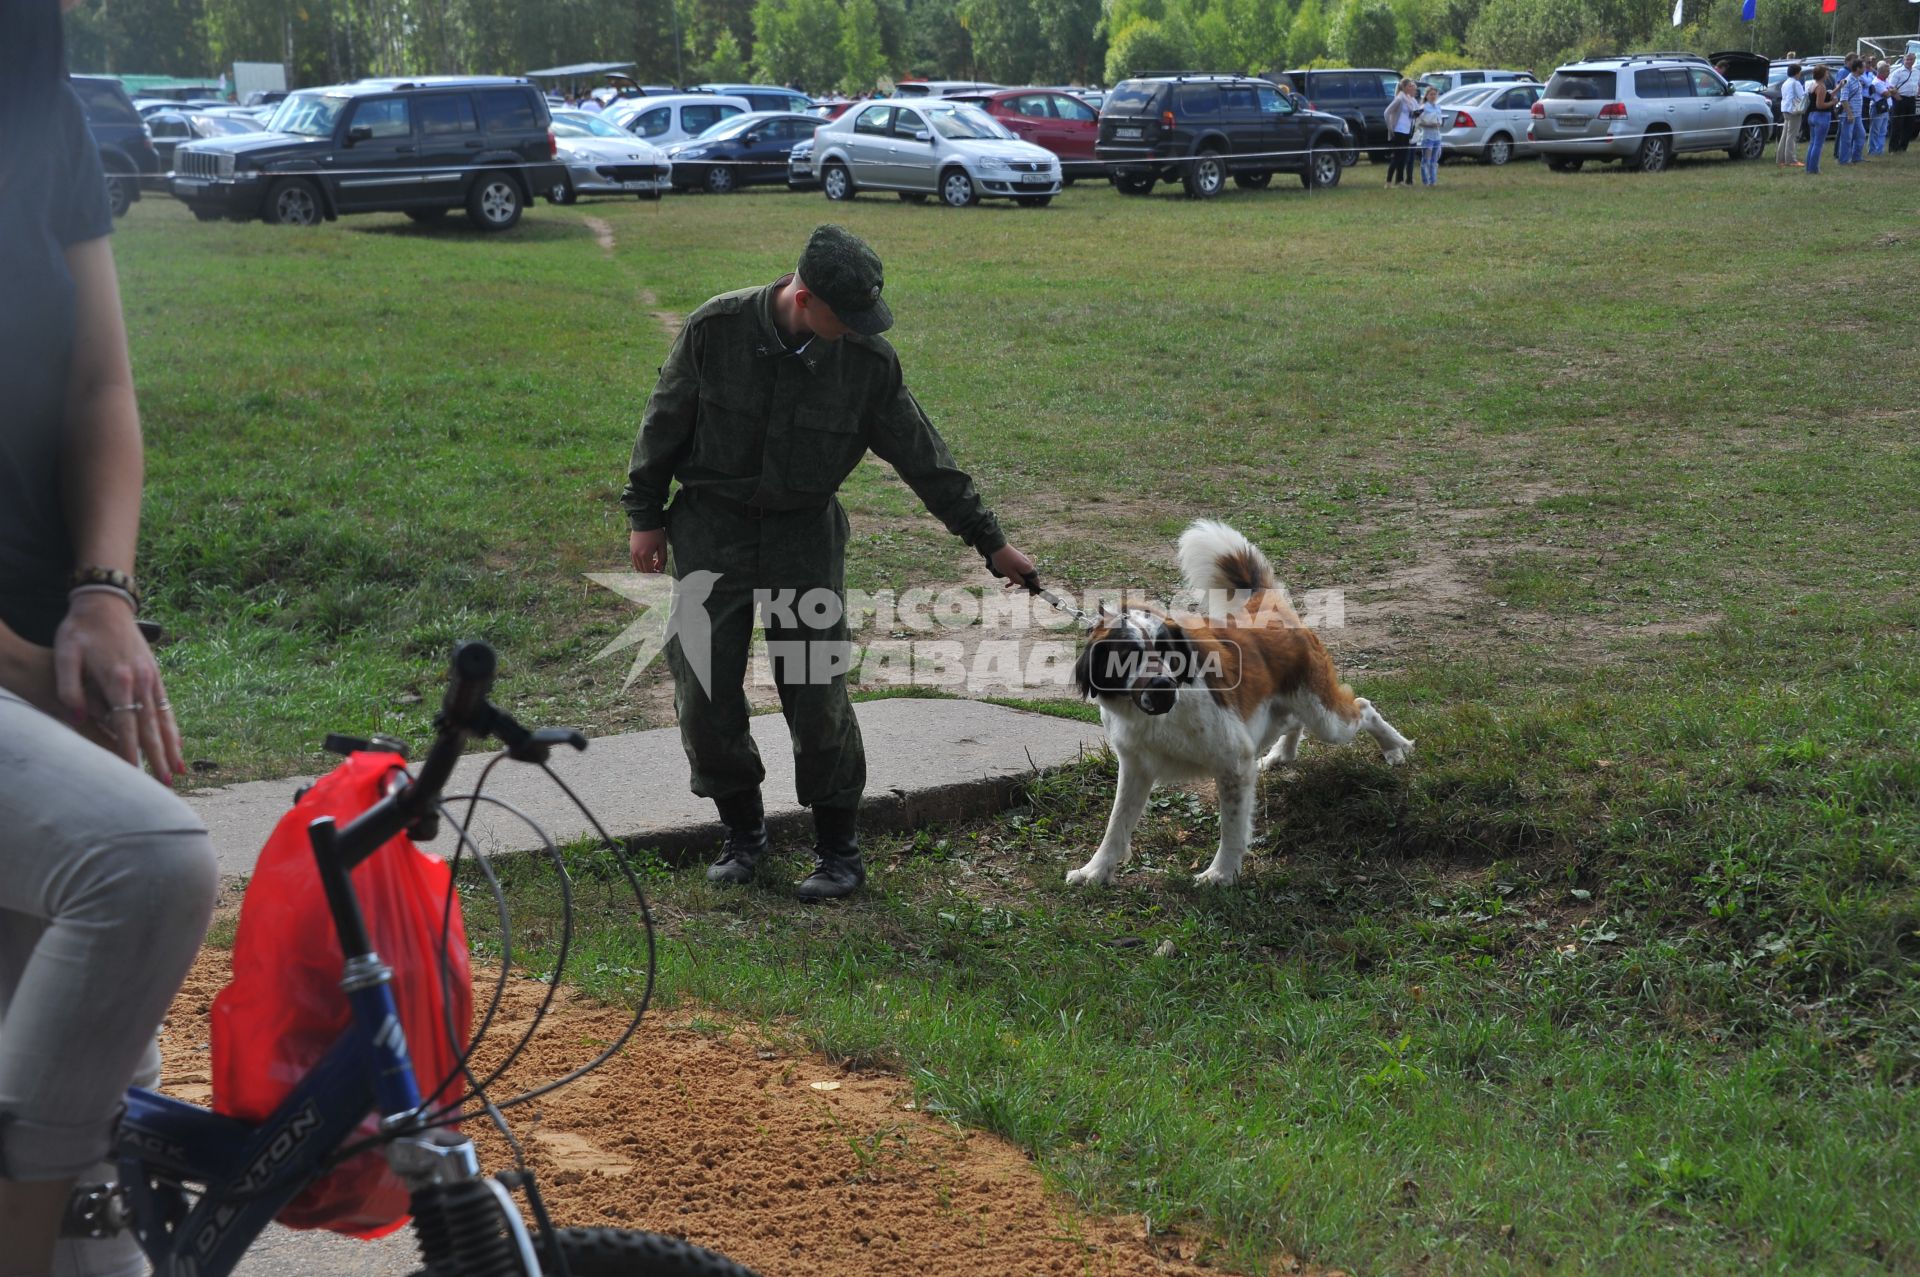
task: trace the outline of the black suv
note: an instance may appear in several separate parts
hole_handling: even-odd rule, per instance
[[[142,182],[158,184],[161,172],[160,158],[145,124],[119,81],[113,77],[70,76],[70,82],[83,107],[106,174],[112,215],[121,218],[139,196]]]
[[[1096,157],[1107,166],[1111,183],[1123,194],[1145,195],[1160,181],[1180,182],[1190,198],[1211,198],[1221,192],[1229,175],[1244,189],[1265,189],[1275,171],[1295,171],[1307,187],[1331,188],[1340,181],[1341,153],[1351,145],[1338,118],[1302,108],[1270,82],[1243,76],[1182,74],[1131,78],[1113,87],[1100,111]]]
[[[347,85],[296,91],[279,105],[262,133],[184,144],[176,151],[172,192],[202,220],[263,218],[279,225],[311,225],[349,213],[399,210],[416,222],[438,221],[450,209],[464,207],[475,227],[500,232],[515,226],[532,193],[560,189],[566,182],[544,96],[528,79],[511,77],[423,77],[367,80]]]
[[[1390,140],[1385,115],[1401,77],[1396,71],[1379,68],[1355,69],[1294,69],[1281,73],[1295,91],[1306,98],[1313,109],[1335,115],[1345,122],[1357,148],[1365,148],[1376,163],[1386,161]],[[1343,160],[1350,165],[1357,160],[1357,152],[1351,150]]]

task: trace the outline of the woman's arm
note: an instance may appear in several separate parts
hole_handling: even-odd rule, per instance
[[[144,456],[126,337],[110,244],[104,237],[70,245],[65,256],[76,286],[76,319],[61,466],[63,501],[77,567],[106,567],[133,576],[144,473]],[[162,784],[185,769],[180,740],[152,652],[136,627],[133,607],[116,593],[90,591],[73,595],[54,642],[54,671],[59,701],[76,724],[97,717],[124,759],[137,763],[142,753]]]

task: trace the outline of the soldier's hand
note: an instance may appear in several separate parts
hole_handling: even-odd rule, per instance
[[[1031,559],[1009,543],[987,557],[990,568],[997,575],[1006,578],[1008,589],[1018,588],[1023,589],[1029,588],[1028,578],[1036,575],[1036,569]]]
[[[653,574],[664,570],[667,557],[667,535],[664,529],[630,532],[630,560],[635,570],[642,573]]]

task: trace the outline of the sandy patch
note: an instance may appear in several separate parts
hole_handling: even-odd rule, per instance
[[[1047,1186],[1027,1158],[1004,1140],[956,1127],[915,1107],[911,1085],[893,1074],[849,1069],[763,1038],[751,1025],[701,1033],[685,1009],[650,1015],[627,1050],[582,1082],[509,1113],[557,1222],[635,1228],[678,1235],[730,1255],[768,1277],[1001,1277],[1049,1274],[1121,1277],[1199,1277],[1200,1238],[1149,1231],[1139,1217],[1090,1216]],[[614,1039],[628,1016],[563,992],[539,1035],[496,1093],[498,1098],[563,1074]],[[227,974],[228,951],[204,952],[163,1027],[164,1091],[203,1100],[208,1068],[207,1013]],[[524,1028],[546,986],[516,979],[479,1062],[497,1058]],[[470,1128],[490,1169],[511,1164],[499,1135],[477,1123]],[[1283,1259],[1273,1271],[1301,1271]]]

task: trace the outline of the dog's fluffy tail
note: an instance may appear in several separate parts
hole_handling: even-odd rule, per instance
[[[1187,589],[1209,594],[1218,591],[1240,594],[1281,589],[1270,563],[1261,550],[1239,532],[1221,522],[1210,520],[1196,520],[1181,536],[1178,544],[1179,560]]]

